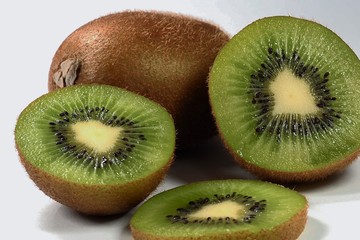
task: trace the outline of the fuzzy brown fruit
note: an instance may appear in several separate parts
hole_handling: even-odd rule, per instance
[[[177,138],[177,145],[183,148],[193,145],[214,135],[216,131],[210,111],[206,82],[209,70],[218,52],[229,39],[228,35],[216,26],[198,19],[178,14],[159,12],[133,11],[126,11],[107,15],[94,20],[82,26],[69,35],[60,46],[53,58],[50,69],[48,83],[49,92],[68,85],[97,83],[111,85],[127,89],[145,96],[157,102],[167,109],[173,116],[178,133]]]

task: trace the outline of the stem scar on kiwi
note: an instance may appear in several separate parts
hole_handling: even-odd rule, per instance
[[[163,179],[172,161],[175,147],[175,129],[173,120],[165,108],[146,98],[131,92],[116,87],[103,85],[92,84],[67,87],[41,96],[26,107],[19,116],[15,130],[15,140],[20,159],[30,177],[43,192],[55,200],[80,212],[92,215],[111,215],[126,212],[139,203],[151,193]]]
[[[171,189],[158,194],[143,203],[135,212],[130,222],[131,231],[135,240],[146,239],[172,239],[193,240],[212,239],[216,240],[241,239],[248,239],[261,240],[265,239],[276,240],[296,240],[302,232],[306,224],[308,203],[305,197],[297,192],[276,184],[251,180],[230,180],[216,180],[192,183]]]
[[[209,75],[209,93],[212,110],[220,134],[225,144],[237,161],[248,170],[261,178],[279,182],[299,182],[320,180],[342,170],[356,158],[360,150],[360,141],[358,137],[360,130],[360,92],[357,87],[360,76],[360,63],[358,58],[348,45],[332,31],[317,23],[303,19],[286,16],[276,16],[258,20],[246,27],[231,39],[220,52]]]
[[[195,145],[215,135],[216,129],[211,113],[207,91],[207,78],[209,71],[218,52],[229,39],[229,35],[217,26],[211,23],[186,15],[153,11],[125,11],[107,15],[89,22],[72,32],[61,44],[53,57],[49,72],[48,83],[49,91],[73,85],[94,83],[110,85],[124,88],[149,98],[166,108],[173,117],[177,131],[177,148],[184,149]]]
[[[74,85],[77,78],[77,75],[80,70],[80,65],[81,61],[77,59],[68,58],[60,64],[60,69],[54,73],[53,78],[53,80],[58,87],[61,88]]]

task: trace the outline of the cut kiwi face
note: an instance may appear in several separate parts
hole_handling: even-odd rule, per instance
[[[229,36],[217,26],[208,22],[185,15],[166,12],[152,11],[124,11],[103,16],[89,22],[72,32],[61,44],[53,57],[49,72],[48,85],[49,91],[73,85],[95,83],[116,86],[138,93],[151,99],[166,108],[173,116],[177,131],[177,146],[183,149],[197,144],[216,134],[216,128],[211,113],[207,90],[207,77],[211,66],[217,54],[224,44],[229,40]]]
[[[106,215],[124,212],[133,207],[145,198],[157,186],[164,176],[171,162],[175,146],[175,130],[173,121],[169,113],[161,106],[146,98],[116,87],[101,85],[82,85],[62,89],[44,95],[34,101],[25,108],[18,118],[15,130],[15,141],[22,162],[30,177],[42,191],[59,202],[81,212],[96,215]]]
[[[292,181],[309,181],[321,179],[343,169],[357,157],[360,147],[360,93],[358,85],[360,78],[360,63],[358,58],[348,45],[333,32],[320,24],[310,21],[293,17],[277,16],[258,20],[241,30],[221,51],[216,59],[209,77],[209,92],[212,109],[219,132],[225,144],[241,165],[261,178],[279,182]]]
[[[252,180],[214,180],[188,184],[158,194],[148,200],[137,209],[131,220],[130,225],[134,239],[189,239],[193,240],[210,239],[245,239],[260,240],[267,239],[272,240],[279,239],[295,240],[302,232],[306,223],[308,206],[306,198],[297,192],[276,184]]]

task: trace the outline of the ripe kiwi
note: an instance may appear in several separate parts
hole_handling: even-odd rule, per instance
[[[152,192],[163,178],[171,162],[175,146],[175,130],[173,121],[169,113],[162,107],[156,103],[146,98],[116,87],[92,84],[75,86],[62,89],[41,96],[26,107],[19,116],[15,130],[15,142],[21,161],[30,177],[43,192],[55,200],[80,212],[93,215],[109,215],[124,212],[135,206]]]
[[[69,35],[63,42],[54,55],[49,72],[48,85],[49,91],[75,84],[99,83],[121,87],[145,96],[157,102],[168,110],[173,116],[177,131],[177,145],[182,148],[186,148],[212,136],[216,133],[216,128],[211,114],[207,91],[207,78],[209,70],[219,50],[229,40],[229,36],[216,26],[207,22],[188,16],[172,13],[149,11],[125,11],[104,16],[94,20],[82,26]]]
[[[296,240],[303,230],[307,219],[308,204],[305,197],[297,192],[276,184],[251,180],[214,180],[194,183],[175,188],[161,193],[149,199],[137,209],[130,222],[131,231],[135,240],[174,240],[178,239],[185,240],[200,240],[204,239],[223,240],[236,240],[240,239],[259,240]]]
[[[358,156],[360,145],[360,93],[359,89],[360,71],[360,61],[347,44],[331,30],[315,22],[287,16],[275,16],[258,20],[241,30],[221,51],[216,59],[209,77],[209,92],[212,109],[220,134],[226,145],[241,165],[262,178],[278,182],[293,181],[297,182],[319,180],[345,168]]]

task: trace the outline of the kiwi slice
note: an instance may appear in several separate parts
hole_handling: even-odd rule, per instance
[[[143,200],[161,181],[171,162],[175,144],[175,132],[173,120],[167,111],[159,105],[146,98],[116,87],[97,85],[83,85],[66,88],[43,95],[31,103],[23,110],[18,119],[15,130],[15,137],[16,145],[21,161],[30,177],[43,192],[55,200],[80,212],[95,215],[107,215],[125,212]]]
[[[227,239],[276,240],[292,240],[297,238],[303,230],[306,222],[308,205],[305,197],[297,192],[276,184],[253,180],[233,180],[216,180],[192,183],[163,192],[151,198],[139,207],[133,216],[130,223],[132,233],[135,239],[180,239],[184,240],[189,239],[193,240],[208,239]]]
[[[359,89],[360,71],[359,59],[346,43],[331,30],[315,22],[287,16],[276,16],[258,20],[246,27],[233,37],[217,56],[209,78],[209,93],[212,108],[220,134],[226,145],[241,165],[262,178],[274,181],[309,181],[321,179],[343,169],[358,156],[360,145],[360,93]]]
[[[197,144],[216,134],[216,128],[211,113],[207,90],[207,77],[211,66],[217,54],[223,45],[229,40],[229,36],[216,25],[190,16],[166,12],[152,11],[125,11],[106,15],[88,22],[71,33],[61,44],[53,57],[49,72],[48,85],[49,91],[73,85],[93,83],[104,84],[121,87],[145,96],[157,102],[168,110],[172,114],[177,131],[177,147],[186,148]]]

